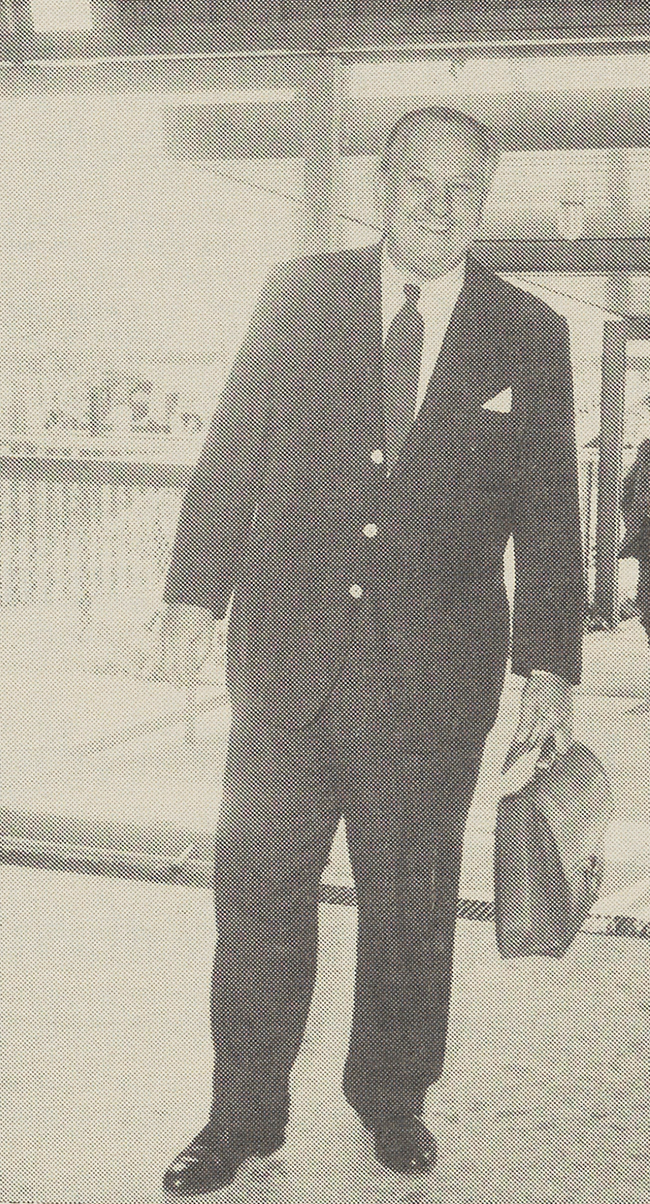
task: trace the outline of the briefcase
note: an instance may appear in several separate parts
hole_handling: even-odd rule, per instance
[[[502,797],[498,802],[494,854],[496,943],[503,958],[535,955],[560,957],[566,952],[598,897],[604,872],[604,834],[614,807],[607,774],[595,754],[583,744],[573,743],[564,753],[540,759],[532,778],[519,792]]]
[[[618,554],[619,559],[633,558],[642,559],[650,558],[650,516],[644,516],[636,528],[632,526],[629,533],[626,533],[622,541]]]

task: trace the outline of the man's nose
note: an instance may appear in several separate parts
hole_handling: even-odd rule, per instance
[[[449,192],[446,185],[443,181],[430,181],[427,186],[426,199],[425,203],[428,212],[433,215],[438,216],[443,216],[448,212],[450,205],[450,199]]]

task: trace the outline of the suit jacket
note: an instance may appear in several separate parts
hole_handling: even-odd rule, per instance
[[[650,440],[646,440],[640,444],[635,461],[624,478],[622,491],[621,508],[625,521],[626,533],[619,552],[619,558],[635,557],[641,560],[650,560]]]
[[[228,681],[234,703],[254,700],[289,724],[305,722],[319,708],[346,657],[360,606],[372,604],[387,664],[434,681],[437,704],[462,693],[487,710],[496,708],[508,654],[510,619],[503,578],[503,554],[511,533],[514,537],[516,580],[512,633],[513,670],[546,669],[575,682],[580,676],[583,581],[572,385],[567,324],[546,305],[486,270],[472,258],[420,411],[390,476],[371,454],[385,446],[381,404],[381,248],[376,246],[318,255],[284,265],[271,274],[232,369],[184,500],[164,596],[166,601],[202,604],[223,618],[234,590],[228,635]],[[512,389],[511,412],[491,412],[484,404],[505,389]],[[363,534],[368,522],[378,527],[374,539]]]

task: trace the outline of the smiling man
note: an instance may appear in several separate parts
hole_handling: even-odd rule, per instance
[[[561,745],[571,739],[572,684],[579,680],[583,589],[571,373],[567,324],[544,304],[487,271],[469,254],[498,157],[491,134],[478,121],[451,110],[430,108],[404,116],[390,133],[376,176],[376,200],[385,235],[377,246],[315,256],[278,268],[264,290],[185,497],[165,593],[164,655],[168,676],[179,683],[191,681],[234,594],[228,632],[228,681],[234,709],[216,843],[215,901],[218,932],[211,997],[214,1052],[213,1101],[208,1123],[166,1172],[167,1191],[186,1196],[227,1184],[245,1160],[281,1146],[289,1112],[289,1076],[303,1036],[316,974],[319,882],[339,820],[344,817],[357,894],[358,939],[354,1011],[342,1089],[373,1139],[376,1158],[401,1174],[424,1173],[433,1166],[437,1146],[422,1118],[426,1092],[442,1071],[452,975],[453,942],[464,828],[487,735],[496,717],[510,645],[510,616],[502,569],[507,541],[514,537],[516,580],[512,633],[512,669],[526,678],[515,742],[532,747],[554,733]]]

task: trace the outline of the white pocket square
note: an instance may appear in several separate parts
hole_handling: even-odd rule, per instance
[[[484,403],[481,408],[488,411],[502,413],[510,413],[512,405],[512,388],[508,387]]]

